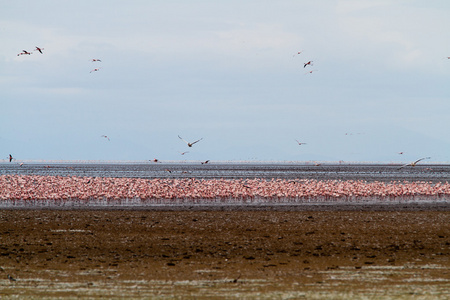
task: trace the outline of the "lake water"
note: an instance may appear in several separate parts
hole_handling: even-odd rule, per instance
[[[197,163],[150,163],[54,163],[50,164],[34,163],[26,163],[22,165],[15,163],[0,163],[0,175],[37,175],[60,176],[101,177],[121,177],[150,179],[155,178],[186,178],[209,179],[217,178],[232,179],[248,178],[277,179],[300,179],[333,180],[359,180],[388,182],[393,181],[420,181],[443,182],[450,181],[450,165],[431,165],[423,164],[413,167],[409,166],[399,169],[401,165],[387,164],[325,164],[319,165],[292,163],[210,163],[205,164]]]

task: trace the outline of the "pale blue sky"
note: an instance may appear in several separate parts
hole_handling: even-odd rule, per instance
[[[6,160],[9,153],[21,160],[199,160],[330,161],[399,162],[429,156],[436,162],[450,162],[450,33],[450,2],[405,0],[289,1],[136,1],[63,1],[0,1],[0,158]],[[44,47],[44,54],[16,56],[23,50],[33,51],[35,46]],[[204,139],[189,149],[177,136],[190,140]],[[315,64],[304,68],[302,64],[310,60]],[[298,146],[295,139],[308,144]],[[94,58],[102,59],[99,63],[90,62]],[[97,66],[100,71],[90,73]]]

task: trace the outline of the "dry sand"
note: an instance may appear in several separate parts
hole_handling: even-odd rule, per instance
[[[90,210],[13,209],[0,211],[0,298],[100,297],[117,298],[131,297],[200,299],[204,298],[261,299],[397,298],[444,299],[450,296],[450,212],[447,204],[439,209],[418,207],[409,209],[404,204],[404,209],[380,207],[359,207],[335,209],[297,209],[293,211],[278,209],[224,209],[167,210],[162,209]],[[15,281],[8,279],[7,275],[14,276]]]

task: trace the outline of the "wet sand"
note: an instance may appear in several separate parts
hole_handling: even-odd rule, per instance
[[[0,211],[0,297],[115,297],[184,298],[193,299],[212,298],[264,298],[271,299],[298,298],[384,298],[388,297],[432,299],[444,299],[450,295],[450,213],[447,202],[439,205],[417,206],[405,204],[398,206],[338,206],[305,206],[301,209],[201,209],[122,209],[108,210],[102,209],[76,210],[52,209],[8,209]],[[8,280],[8,274],[14,277],[16,281]]]

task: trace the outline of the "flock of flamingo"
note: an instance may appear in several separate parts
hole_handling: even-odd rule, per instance
[[[136,199],[155,202],[188,201],[254,201],[266,200],[275,202],[292,201],[366,200],[375,199],[413,199],[423,197],[427,199],[447,199],[450,195],[450,183],[406,182],[395,181],[388,183],[379,182],[327,180],[323,181],[302,179],[294,180],[235,179],[231,180],[219,179],[204,180],[194,179],[156,179],[77,177],[13,175],[1,175],[0,180],[0,200],[53,200],[57,201],[72,200],[88,201],[93,200],[117,200]],[[404,165],[398,169],[409,166],[414,167],[419,162],[430,157],[425,157]],[[190,142],[178,136],[190,148],[195,144],[200,142],[203,138]],[[313,61],[304,62],[303,68],[313,66]],[[33,54],[24,49],[18,56]],[[35,51],[43,53],[44,48],[36,47]],[[92,69],[90,73],[100,71],[100,67]],[[90,62],[101,62],[101,59],[91,59]],[[311,70],[304,74],[310,74],[318,70]],[[10,153],[9,158],[10,163],[14,159]],[[303,50],[296,53],[294,57],[301,54]],[[184,155],[190,151],[183,151],[180,155]],[[299,145],[307,144],[296,140]],[[101,136],[110,141],[107,135]],[[155,157],[152,162],[159,162]],[[201,163],[207,164],[209,160]]]
[[[22,50],[22,52],[18,53],[17,56],[28,55],[34,54],[32,53],[36,51],[37,51],[43,54],[43,52],[44,48],[42,48],[35,46],[35,50],[31,51],[31,52],[26,50]],[[99,71],[102,68],[98,67],[91,70],[90,73]],[[99,59],[92,59],[89,61],[94,62],[101,62],[101,60]]]
[[[299,179],[295,180],[275,179],[269,180],[257,179],[159,179],[118,178],[59,176],[21,175],[0,175],[0,200],[26,200],[82,201],[99,200],[109,201],[116,200],[135,200],[146,201],[150,203],[181,203],[221,202],[230,203],[242,201],[249,203],[267,203],[333,201],[345,201],[396,200],[420,199],[435,200],[443,199],[447,200],[450,195],[450,183],[444,183],[393,181],[388,183],[375,181],[374,182],[347,180],[315,180]]]

